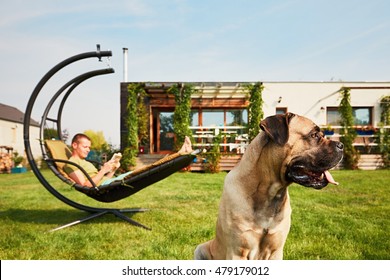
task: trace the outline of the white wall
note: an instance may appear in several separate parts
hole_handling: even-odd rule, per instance
[[[317,125],[326,125],[326,110],[321,111],[320,107],[338,107],[340,100],[340,95],[339,90],[343,87],[351,87],[351,105],[354,107],[362,106],[367,107],[373,107],[373,125],[376,126],[380,120],[380,100],[383,96],[390,95],[390,82],[345,82],[347,83],[339,82],[264,82],[263,98],[264,102],[263,110],[266,117],[275,114],[275,107],[287,107],[288,111],[311,118]],[[282,97],[281,103],[278,103],[279,97]],[[364,89],[355,89],[358,87],[364,87]],[[381,89],[386,86],[388,89]]]
[[[14,151],[19,153],[19,155],[25,156],[25,152],[23,134],[23,124],[11,122],[10,121],[0,120],[0,146],[8,146],[13,147]],[[30,126],[30,134],[31,148],[34,155],[37,159],[41,156],[41,152],[38,139],[39,139],[39,127]]]

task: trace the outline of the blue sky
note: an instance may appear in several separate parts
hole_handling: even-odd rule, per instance
[[[100,77],[82,84],[69,100],[64,116],[63,127],[69,129],[71,134],[88,129],[102,130],[107,139],[115,145],[119,145],[119,85],[123,76],[123,47],[129,48],[129,81],[328,81],[332,80],[355,81],[390,81],[390,1],[384,0],[361,1],[305,0],[278,1],[250,0],[237,1],[225,0],[185,0],[61,1],[38,0],[30,1],[4,1],[0,10],[0,102],[24,111],[31,93],[41,77],[54,65],[72,55],[93,50],[98,42],[104,50],[110,49],[114,52],[110,64],[117,72],[113,75]],[[106,67],[107,62],[88,61],[67,69],[48,86],[47,96],[73,77],[88,70]],[[33,117],[39,121],[40,113],[33,112]],[[37,107],[42,108],[45,102],[43,97]]]

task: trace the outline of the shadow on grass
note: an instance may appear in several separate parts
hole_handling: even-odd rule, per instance
[[[83,219],[91,215],[92,213],[82,211],[72,210],[55,209],[51,210],[36,210],[22,209],[12,208],[5,211],[0,211],[0,220],[1,224],[5,224],[7,220],[11,220],[16,222],[23,223],[51,224],[53,225],[64,224]],[[116,217],[110,213],[105,214],[105,215],[86,221],[88,223],[125,223],[125,221]],[[130,218],[139,213],[139,212],[135,213],[125,213],[126,216]]]

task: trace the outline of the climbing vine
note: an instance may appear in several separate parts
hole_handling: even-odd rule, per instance
[[[138,131],[138,140],[139,144],[144,145],[148,144],[149,136],[149,113],[148,111],[145,103],[147,95],[147,94],[143,85],[138,91],[137,98],[137,109]]]
[[[186,84],[179,83],[172,86],[168,89],[168,92],[174,95],[175,101],[175,108],[173,120],[173,126],[175,134],[175,139],[174,148],[176,151],[179,150],[184,141],[186,135],[192,138],[192,132],[189,127],[190,125],[191,101],[191,96],[196,90],[192,84]]]
[[[381,118],[380,120],[383,125],[388,126],[390,125],[390,96],[386,96],[382,98],[380,102],[381,114]]]
[[[147,117],[146,108],[144,104],[144,99],[146,95],[145,89],[143,84],[128,84],[128,95],[127,110],[126,123],[128,132],[126,141],[125,142],[125,146],[121,163],[123,169],[128,170],[136,165],[136,157],[138,153],[138,146],[140,142],[148,135],[147,129],[148,125],[148,121]]]
[[[379,123],[380,128],[376,139],[377,139],[378,144],[380,151],[382,155],[383,163],[385,168],[390,168],[390,129],[384,127],[390,125],[390,96],[386,96],[382,98],[380,102],[381,114],[380,125]]]
[[[263,105],[262,92],[264,88],[263,84],[260,82],[256,82],[258,83],[245,85],[244,87],[247,91],[249,96],[248,115],[249,120],[248,121],[248,133],[250,142],[256,137],[260,130],[259,124],[264,115],[262,107]]]
[[[341,119],[340,124],[342,127],[342,135],[339,140],[344,144],[344,158],[343,162],[344,164],[344,168],[349,169],[358,169],[359,154],[353,145],[354,140],[357,135],[357,133],[354,127],[354,120],[352,107],[350,103],[351,99],[350,92],[350,88],[342,88],[340,93],[341,99],[339,107],[339,111]]]

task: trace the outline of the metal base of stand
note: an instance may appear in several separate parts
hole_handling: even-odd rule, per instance
[[[112,214],[121,219],[126,221],[135,226],[143,228],[147,230],[151,230],[152,229],[130,218],[123,214],[124,213],[136,213],[148,211],[150,209],[140,208],[132,208],[130,209],[103,209],[84,218],[61,226],[53,229],[48,232],[52,232],[56,231],[85,222],[92,219],[108,214]]]

